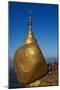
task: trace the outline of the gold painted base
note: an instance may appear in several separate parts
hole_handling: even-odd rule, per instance
[[[49,83],[46,82],[39,79],[39,80],[36,81],[32,83],[26,85],[25,87],[40,87],[45,86],[49,86]]]
[[[40,82],[41,84],[40,80],[37,80],[34,82],[26,85],[25,87],[35,87],[40,86]]]
[[[57,75],[58,75],[56,71],[55,73],[53,72],[52,71],[50,75],[49,73],[40,79],[35,81],[36,82],[31,83],[26,85],[25,87],[36,87],[49,86],[58,86],[58,79]]]

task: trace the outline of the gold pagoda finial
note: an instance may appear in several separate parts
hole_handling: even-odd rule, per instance
[[[29,31],[32,31],[32,14],[31,16],[32,10],[30,8],[29,13]]]
[[[29,13],[29,26],[28,37],[30,37],[30,39],[33,35],[32,30],[32,10],[30,8]]]
[[[32,14],[31,16],[32,10],[30,8],[29,13],[29,20],[28,24],[29,22],[28,26],[29,25],[28,27],[29,31],[28,29],[28,34],[24,42],[24,44],[29,44],[35,42],[35,40],[32,30]]]

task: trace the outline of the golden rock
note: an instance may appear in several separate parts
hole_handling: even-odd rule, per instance
[[[29,31],[27,36],[25,40],[24,39],[24,43],[23,46],[17,49],[14,57],[14,66],[17,78],[20,83],[25,84],[25,85],[33,82],[37,80],[43,76],[48,72],[48,67],[46,63],[45,59],[39,47],[35,38],[34,37],[32,30],[32,18],[33,17],[29,16]]]

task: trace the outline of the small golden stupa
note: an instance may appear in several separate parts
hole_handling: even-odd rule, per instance
[[[45,75],[48,71],[48,67],[46,63],[45,59],[42,53],[40,48],[39,47],[37,43],[37,41],[34,36],[32,30],[32,17],[30,14],[29,19],[29,31],[27,36],[24,41],[24,45],[23,43],[22,47],[18,48],[16,51],[14,58],[14,66],[17,78],[20,83],[25,84],[23,85],[29,84],[37,80]]]

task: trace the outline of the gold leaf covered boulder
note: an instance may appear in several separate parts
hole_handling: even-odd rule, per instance
[[[34,37],[32,30],[32,18],[30,15],[29,20],[29,31],[27,36],[25,40],[24,39],[24,43],[23,46],[17,49],[14,57],[14,66],[18,81],[22,83],[22,84],[26,84],[25,85],[33,82],[40,78],[46,74],[48,70],[48,67],[45,60],[43,55],[39,47],[35,38]]]

